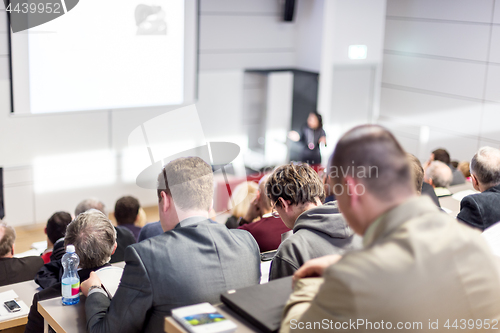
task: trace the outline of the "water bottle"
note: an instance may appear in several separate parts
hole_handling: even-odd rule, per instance
[[[80,298],[79,294],[80,284],[80,279],[77,271],[79,264],[79,258],[75,251],[74,245],[67,245],[66,252],[62,258],[62,263],[64,270],[62,278],[62,301],[63,305],[70,305],[77,304]]]

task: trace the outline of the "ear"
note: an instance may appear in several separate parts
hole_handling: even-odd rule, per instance
[[[47,234],[47,228],[45,226],[44,231],[44,233]]]
[[[117,247],[117,243],[115,241],[111,255],[113,255],[115,252]]]
[[[349,176],[345,176],[344,180],[346,187],[347,192],[351,207],[355,206],[359,203],[360,195],[361,197],[362,193],[360,193],[359,185],[357,185],[361,183],[358,182],[353,178]]]
[[[14,255],[14,251],[16,250],[14,250],[15,246],[14,244],[12,245],[11,254]]]
[[[433,182],[431,178],[430,177],[427,181],[427,183],[434,187]]]
[[[480,191],[479,187],[479,183],[476,177],[472,174],[471,173],[471,178],[473,186],[474,189],[478,191]]]
[[[290,201],[288,201],[282,198],[278,198],[279,201],[281,205],[285,211],[286,212],[288,213],[289,212],[293,209],[292,208],[290,204]]]
[[[172,198],[163,191],[162,193],[161,191],[161,200],[159,204],[160,209],[162,212],[166,212],[172,206],[173,202],[172,203]]]

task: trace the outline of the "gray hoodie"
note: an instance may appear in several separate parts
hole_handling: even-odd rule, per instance
[[[336,201],[312,208],[306,211],[299,216],[294,224],[293,235],[281,243],[271,264],[270,275],[270,280],[292,275],[308,260],[331,254],[342,254],[347,251],[362,248],[362,238],[354,234],[341,214],[338,209]]]

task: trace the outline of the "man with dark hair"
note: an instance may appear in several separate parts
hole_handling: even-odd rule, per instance
[[[31,256],[20,258],[14,258],[14,245],[16,238],[16,234],[14,228],[8,225],[4,222],[0,221],[0,286],[12,284],[25,281],[32,280],[38,270],[43,264],[43,260],[38,256]]]
[[[474,188],[481,193],[470,195],[462,199],[461,204],[461,209],[457,217],[458,219],[475,228],[483,230],[500,221],[500,150],[490,147],[482,147],[473,157],[470,164],[471,177]]]
[[[447,150],[443,149],[437,149],[432,152],[429,160],[424,168],[425,170],[432,161],[439,161],[445,164],[451,169],[453,177],[450,186],[464,184],[466,180],[461,171],[456,168],[452,166],[450,156]]]
[[[131,196],[125,196],[117,200],[115,207],[114,215],[117,223],[119,227],[125,228],[131,231],[137,239],[142,228],[134,225],[138,218],[140,209],[141,207],[139,201],[135,198]]]
[[[279,167],[270,175],[266,184],[266,192],[280,217],[288,228],[293,230],[293,234],[282,243],[271,263],[270,280],[293,275],[296,270],[308,260],[329,254],[340,254],[346,251],[360,247],[360,239],[355,236],[338,210],[336,202],[332,202],[322,205],[325,197],[324,192],[324,187],[317,173],[308,164],[291,164]]]
[[[200,158],[196,157],[177,158],[162,169],[158,178],[158,191],[160,220],[164,233],[128,247],[125,254],[126,264],[120,285],[113,299],[109,299],[100,287],[101,283],[96,274],[92,273],[89,279],[82,283],[82,291],[87,297],[85,306],[86,310],[87,328],[90,333],[99,332],[162,332],[164,328],[164,319],[173,308],[204,302],[217,303],[222,292],[258,284],[260,279],[260,257],[258,245],[247,231],[235,229],[228,230],[225,225],[211,223],[208,219],[208,213],[212,205],[213,191],[213,180],[212,167]]]
[[[474,321],[479,317],[495,321],[500,319],[500,277],[496,261],[480,234],[443,213],[425,196],[416,196],[412,177],[406,154],[392,134],[380,126],[363,125],[349,131],[338,141],[332,160],[332,169],[345,170],[332,177],[340,210],[356,233],[363,236],[364,249],[347,253],[343,256],[326,256],[309,261],[294,274],[295,289],[285,307],[281,333],[308,331],[319,323],[325,323],[332,329],[341,327],[347,331],[371,332],[380,329],[393,330],[397,327],[415,330],[442,330],[445,324],[452,325],[456,318]],[[365,178],[367,168],[376,168],[378,173]],[[478,331],[482,326],[477,325],[473,328]],[[348,172],[353,168],[356,172]]]
[[[61,211],[53,214],[49,219],[46,225],[45,232],[47,236],[47,248],[41,256],[45,264],[53,260],[57,260],[61,259],[64,254],[64,247],[60,246],[58,243],[64,242],[64,237],[66,232],[66,228],[68,224],[73,220],[70,214],[66,212]],[[54,250],[56,244],[58,244],[56,248],[56,253]]]
[[[116,233],[115,229],[107,217],[101,212],[95,209],[90,209],[80,214],[68,225],[65,237],[63,242],[65,247],[70,244],[75,245],[75,251],[78,255],[80,260],[78,274],[82,282],[89,277],[90,272],[94,271],[109,265],[109,261],[116,248]],[[37,310],[39,301],[53,298],[61,296],[61,284],[60,282],[35,294],[28,318],[28,322],[25,329],[26,333],[35,333],[42,332],[44,327],[44,320]]]
[[[132,244],[136,243],[136,239],[133,233],[129,230],[125,228],[115,228],[117,233],[117,248],[111,258],[110,263],[114,263],[124,261],[125,251],[126,247]],[[78,204],[75,210],[75,217],[82,213],[90,209],[95,209],[101,211],[104,215],[108,216],[105,207],[104,203],[99,200],[95,198],[91,198],[84,200]]]

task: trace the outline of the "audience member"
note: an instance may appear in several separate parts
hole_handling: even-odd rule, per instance
[[[360,247],[361,243],[359,238],[355,236],[338,210],[336,201],[321,205],[324,198],[324,187],[317,173],[308,164],[295,164],[291,163],[277,168],[270,176],[266,184],[266,192],[277,212],[287,227],[293,230],[293,234],[280,245],[276,254],[271,263],[270,280],[293,275],[295,271],[307,261],[328,254],[337,254]]]
[[[335,195],[333,190],[331,186],[330,185],[330,177],[326,169],[319,171],[320,179],[321,179],[324,186],[325,196],[324,203],[335,201]]]
[[[269,198],[267,196],[265,190],[265,186],[268,176],[264,176],[259,182],[257,194],[255,199],[251,203],[248,211],[243,218],[244,221],[252,221],[260,217],[259,221],[244,224],[237,228],[249,231],[257,242],[261,252],[276,250],[279,246],[281,242],[281,235],[290,230],[283,222],[279,216],[274,217],[272,213],[272,209]]]
[[[336,146],[331,167],[343,170],[354,167],[355,173],[339,173],[331,180],[344,191],[336,191],[339,207],[350,225],[356,233],[363,236],[364,250],[348,252],[343,256],[326,256],[306,263],[294,276],[295,288],[285,308],[281,332],[304,332],[315,323],[326,323],[333,329],[348,324],[347,330],[369,332],[384,328],[394,330],[397,323],[411,323],[411,330],[431,331],[430,323],[439,323],[436,328],[439,332],[447,322],[450,326],[456,318],[475,321],[479,317],[497,321],[500,317],[500,278],[495,259],[479,234],[442,212],[425,196],[416,197],[408,163],[405,153],[392,134],[380,126],[364,125],[351,130],[342,137]],[[359,169],[376,168],[377,174],[370,177],[361,177]],[[321,276],[314,278],[303,278],[308,276]],[[348,322],[355,322],[353,328]],[[474,330],[480,329],[479,324]]]
[[[252,222],[253,220],[248,221],[242,220],[250,208],[252,202],[255,198],[258,190],[258,185],[252,181],[248,181],[238,185],[234,190],[228,204],[229,211],[231,215],[227,220],[225,224],[227,228],[231,229],[236,228],[241,225]]]
[[[131,196],[124,196],[116,201],[114,214],[118,227],[122,227],[128,229],[133,233],[136,240],[137,241],[141,228],[135,225],[139,217],[139,213],[141,208],[139,201],[135,198]]]
[[[458,168],[462,173],[467,180],[470,180],[471,175],[470,170],[470,164],[468,161],[464,161],[459,163]]]
[[[451,184],[453,176],[451,169],[447,165],[442,162],[438,161],[432,161],[425,171],[424,176],[424,180],[435,188],[447,188]]]
[[[114,263],[124,261],[125,250],[127,246],[136,243],[135,235],[129,230],[125,228],[116,228],[117,234],[117,242],[118,246],[111,258],[110,263]],[[78,204],[75,210],[75,216],[90,209],[96,209],[100,211],[105,215],[108,216],[105,207],[104,203],[95,198],[91,198],[83,201]]]
[[[213,176],[211,166],[198,157],[178,158],[165,166],[158,178],[158,190],[160,221],[165,233],[130,246],[126,250],[126,264],[120,285],[112,301],[100,288],[101,282],[95,273],[90,273],[90,278],[82,283],[82,291],[87,298],[85,306],[86,312],[87,328],[89,332],[120,332],[127,331],[162,332],[164,328],[164,317],[169,315],[172,308],[204,302],[217,303],[222,292],[254,285],[260,281],[260,256],[257,244],[251,235],[243,230],[231,230],[220,224],[214,224],[207,220],[213,197]]]
[[[137,242],[140,242],[144,240],[164,233],[160,221],[156,221],[158,222],[154,222],[148,223],[142,227],[138,237]]]
[[[440,161],[447,165],[452,171],[452,176],[453,174],[452,180],[450,184],[450,186],[457,185],[465,183],[465,178],[461,172],[454,167],[451,163],[451,161],[449,153],[444,149],[435,149],[437,150],[433,151],[428,162],[427,163],[426,167],[423,169],[427,169],[427,166],[433,161]]]
[[[80,259],[80,263],[78,273],[81,281],[88,279],[90,272],[109,265],[110,258],[116,247],[116,233],[115,229],[107,217],[101,212],[94,209],[90,209],[78,215],[68,226],[64,242],[65,247],[70,244],[75,245],[75,250]],[[34,333],[43,332],[44,324],[44,319],[37,310],[39,301],[59,297],[61,296],[61,283],[57,283],[51,287],[43,290],[34,295],[25,330],[25,333],[32,332]]]
[[[64,248],[62,245],[64,242],[64,237],[66,230],[67,225],[73,220],[70,214],[66,212],[61,211],[53,214],[49,219],[46,225],[45,232],[47,236],[47,248],[41,256],[45,264],[53,260],[57,260],[61,259],[64,254]]]
[[[460,207],[461,209],[457,217],[460,220],[473,227],[483,230],[500,220],[500,150],[490,147],[482,147],[472,158],[470,165],[472,183],[475,189],[481,193],[470,195],[462,199]]]
[[[43,264],[43,259],[39,256],[31,256],[20,258],[14,258],[14,245],[16,238],[16,234],[14,228],[8,225],[4,222],[0,221],[0,286],[8,285],[33,279],[36,273]]]
[[[428,183],[424,182],[424,170],[420,162],[417,157],[412,154],[407,153],[407,157],[409,161],[412,173],[412,175],[415,186],[416,193],[419,195],[423,194],[429,196],[438,207],[440,207],[439,200],[434,190],[433,186]]]

